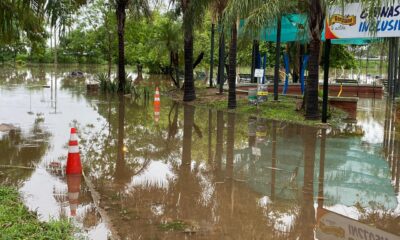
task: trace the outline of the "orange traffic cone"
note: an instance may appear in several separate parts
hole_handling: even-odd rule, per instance
[[[76,216],[77,206],[78,208],[79,202],[79,197],[81,182],[81,175],[74,174],[76,175],[67,175],[68,196],[68,200],[70,205],[70,215],[72,216]]]
[[[67,175],[72,174],[82,174],[82,167],[81,163],[79,150],[78,143],[77,133],[75,128],[71,128],[71,135],[69,143],[69,149],[67,163],[66,169],[66,173]]]
[[[156,87],[156,91],[154,97],[154,106],[160,106],[160,94],[159,89],[160,88]]]

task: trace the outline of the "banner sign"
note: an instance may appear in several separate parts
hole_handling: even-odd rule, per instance
[[[340,39],[363,38],[395,37],[400,37],[400,2],[397,1],[393,4],[389,4],[375,8],[374,15],[375,23],[371,24],[369,20],[369,11],[360,3],[345,4],[344,6],[334,6],[329,8],[325,22],[326,26],[325,35],[326,39]]]
[[[316,235],[317,239],[322,240],[352,239],[353,240],[399,240],[400,237],[384,231],[362,223],[346,217],[324,209],[319,209],[318,216],[319,214],[316,230]]]

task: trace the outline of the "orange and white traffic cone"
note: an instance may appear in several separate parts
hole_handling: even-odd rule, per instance
[[[72,216],[76,216],[77,206],[78,208],[79,202],[79,197],[81,182],[81,175],[75,174],[73,175],[67,175],[68,196],[68,200],[70,205],[70,215]]]
[[[79,150],[77,132],[75,128],[71,128],[71,134],[69,144],[69,149],[66,169],[66,173],[67,175],[74,174],[82,174],[82,168]]]
[[[156,89],[154,97],[154,106],[158,105],[159,107],[160,105],[160,94],[159,89],[157,86]]]

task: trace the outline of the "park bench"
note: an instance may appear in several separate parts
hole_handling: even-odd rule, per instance
[[[343,84],[358,84],[358,81],[353,79],[336,79],[336,81],[335,79],[336,83]]]

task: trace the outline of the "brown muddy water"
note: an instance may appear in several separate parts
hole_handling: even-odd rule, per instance
[[[84,82],[93,78],[93,74],[101,70],[91,67],[84,69],[86,78],[70,78],[67,74],[75,68],[32,67],[13,69],[0,68],[0,184],[17,187],[29,209],[36,211],[44,222],[53,218],[68,217],[81,229],[75,237],[86,239],[322,239],[400,239],[400,202],[399,190],[400,168],[399,154],[400,142],[399,108],[383,99],[360,99],[357,121],[346,124],[339,129],[320,129],[293,124],[213,111],[208,109],[176,104],[162,97],[160,115],[156,114],[151,100],[112,97],[97,93],[87,93]],[[62,168],[66,161],[70,127],[76,127],[79,132],[80,148],[86,179],[67,179]],[[76,189],[80,189],[78,201],[74,199]],[[160,78],[152,78],[148,81],[158,82]]]

